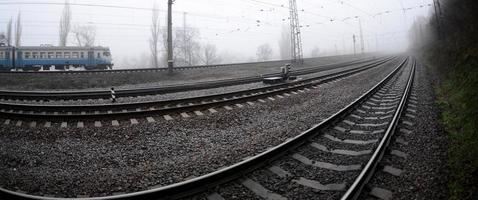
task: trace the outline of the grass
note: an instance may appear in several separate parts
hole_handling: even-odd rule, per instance
[[[429,54],[428,59],[436,67],[442,78],[442,83],[437,87],[438,101],[442,111],[441,120],[450,139],[449,156],[449,167],[451,171],[449,183],[449,192],[451,200],[473,199],[477,197],[478,185],[478,98],[478,49],[474,47],[467,47],[449,48],[446,43],[432,45],[434,50],[430,50],[431,54]]]

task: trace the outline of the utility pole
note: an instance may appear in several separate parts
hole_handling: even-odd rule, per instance
[[[189,58],[188,60],[187,49],[189,47],[186,47],[186,44],[187,40],[186,39],[187,35],[186,37],[187,32],[186,27],[186,17],[187,13],[185,12],[183,12],[183,46],[184,60],[186,64],[190,66],[191,65],[190,60]]]
[[[298,15],[297,6],[296,0],[289,0],[290,15],[291,43],[291,62],[294,63],[299,64],[303,64],[303,52],[302,48],[301,35],[299,19]]]
[[[361,47],[361,53],[363,54],[365,51],[363,33],[362,27],[361,18],[359,18],[359,25],[360,31]]]
[[[345,40],[345,36],[343,34],[342,41],[343,48],[342,51],[343,51],[342,54],[347,54],[347,52]]]
[[[168,31],[168,35],[167,39],[168,45],[168,69],[169,73],[172,73],[173,71],[174,60],[173,59],[173,53],[172,34],[172,5],[174,1],[175,0],[168,0],[168,28],[167,26]]]
[[[376,48],[375,46],[376,52],[379,52],[379,43],[378,36],[379,35],[375,34]]]
[[[356,37],[354,33],[353,35],[353,43],[354,55],[356,55]]]

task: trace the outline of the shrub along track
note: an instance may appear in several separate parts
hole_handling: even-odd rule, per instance
[[[404,62],[388,76],[373,88],[342,110],[321,123],[293,138],[265,152],[231,166],[200,177],[175,184],[146,191],[128,194],[91,199],[154,199],[179,198],[206,191],[198,196],[213,199],[218,199],[222,196],[226,197],[251,198],[261,197],[278,199],[289,198],[339,198],[350,199],[359,195],[366,182],[374,172],[389,143],[394,132],[409,95],[414,75],[414,66],[408,67]],[[10,199],[52,199],[47,197],[35,197],[1,189],[2,194]],[[242,189],[226,183],[237,179]],[[319,178],[327,179],[327,183],[318,183]],[[353,182],[350,186],[344,196],[344,189]],[[325,190],[317,194],[316,190]],[[313,161],[319,159],[323,161]],[[291,190],[289,186],[294,186]]]

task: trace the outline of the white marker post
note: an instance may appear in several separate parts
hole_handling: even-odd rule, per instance
[[[111,99],[112,103],[116,103],[116,97],[114,89],[114,87],[112,87],[111,90]]]

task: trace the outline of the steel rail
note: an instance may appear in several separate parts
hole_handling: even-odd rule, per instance
[[[193,90],[206,89],[252,83],[262,81],[262,77],[268,77],[281,75],[278,73],[273,73],[262,76],[256,76],[210,81],[173,85],[168,85],[160,87],[154,87],[118,90],[115,91],[117,97],[130,97],[151,95],[187,91]],[[61,99],[66,100],[89,99],[100,99],[98,98],[108,99],[111,95],[110,91],[102,90],[96,90],[72,92],[54,91],[16,91],[0,90],[0,98],[7,99],[36,100],[57,100]],[[330,70],[340,66],[347,67],[351,65],[355,65],[372,62],[377,62],[377,58],[372,60],[364,60],[330,64],[292,71],[291,74],[296,76]]]
[[[136,69],[123,69],[103,70],[99,70],[77,71],[0,71],[0,74],[77,74],[100,73],[123,73],[146,72],[163,72],[168,70],[168,68],[140,68]],[[280,64],[284,64],[290,62],[290,60],[272,60],[274,61],[251,62],[232,63],[224,64],[200,65],[190,66],[178,67],[174,67],[173,70],[178,71],[196,69],[204,69],[222,67],[229,67],[241,65],[267,64],[273,64],[275,63]],[[315,58],[309,58],[308,60],[312,60]]]
[[[308,87],[312,85],[318,84],[354,74],[376,67],[380,66],[392,60],[392,58],[376,63],[360,67],[311,78],[291,83],[283,84],[261,88],[233,92],[180,99],[161,101],[153,101],[132,103],[112,104],[82,105],[40,105],[24,104],[0,103],[1,113],[6,116],[16,118],[22,117],[27,118],[71,119],[90,118],[98,118],[114,116],[117,117],[122,117],[136,115],[154,114],[159,112],[164,113],[172,113],[179,110],[192,110],[201,107],[216,107],[224,105],[229,105],[233,101],[238,101],[243,102],[249,100],[254,100],[263,97],[267,97],[276,94]],[[123,110],[141,108],[156,108],[138,111],[129,111],[123,112]],[[46,113],[27,113],[32,111],[44,112]],[[95,111],[113,111],[104,113],[98,113]],[[57,112],[50,114],[45,111]],[[113,112],[114,110],[119,110],[122,112]],[[82,110],[84,113],[77,113]],[[188,104],[193,102],[193,106]],[[20,110],[24,112],[14,112]],[[87,112],[96,112],[94,113],[86,113]],[[155,107],[161,107],[158,109]]]
[[[289,140],[266,151],[235,164],[199,177],[173,184],[154,189],[131,193],[111,196],[101,197],[83,198],[93,200],[128,200],[151,199],[176,199],[192,195],[206,190],[241,177],[245,174],[261,167],[307,142],[309,138],[312,138],[320,134],[322,130],[328,127],[333,123],[356,108],[360,104],[366,100],[377,91],[381,88],[401,69],[407,65],[408,57],[387,76],[361,96],[341,110],[318,124]],[[80,200],[81,198],[55,198],[30,195],[7,190],[0,187],[0,195],[5,196],[9,199],[16,200],[60,200],[64,199],[71,200]]]
[[[363,189],[374,174],[379,163],[382,159],[386,151],[395,132],[411,91],[412,86],[414,81],[416,64],[416,60],[415,59],[412,66],[412,70],[405,89],[398,107],[381,141],[376,149],[374,153],[352,185],[342,197],[341,200],[353,200],[358,199]]]

